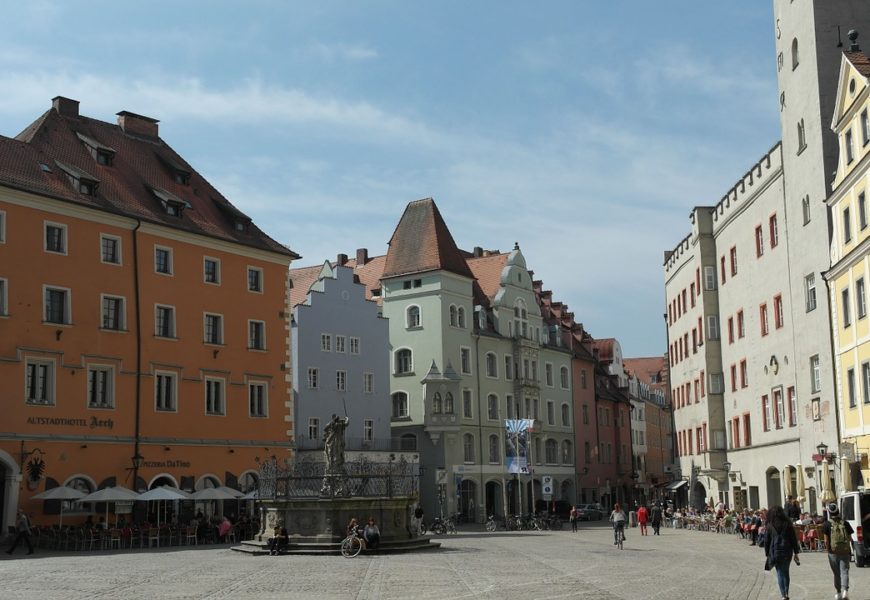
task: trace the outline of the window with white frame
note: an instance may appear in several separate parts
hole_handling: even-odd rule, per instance
[[[396,392],[391,395],[392,403],[392,418],[406,418],[409,416],[408,397],[407,393],[403,392]]]
[[[817,305],[816,292],[816,287],[815,274],[811,273],[805,277],[805,289],[806,311],[809,312],[815,309]]]
[[[204,342],[206,343],[219,345],[223,343],[223,323],[222,316],[218,314],[206,313],[204,315]]]
[[[547,421],[549,425],[555,425],[555,407],[553,401],[547,400]]]
[[[454,400],[453,396],[451,392],[446,392],[444,400],[444,414],[453,414],[455,410],[454,405]]]
[[[319,373],[318,368],[309,367],[307,373],[307,387],[310,389],[317,389],[319,382],[318,383]]]
[[[335,335],[335,352],[340,353],[346,353],[346,337],[342,335]]]
[[[465,389],[462,391],[463,407],[463,418],[473,418],[473,414],[472,393],[470,389]]]
[[[119,237],[106,234],[100,234],[100,242],[101,262],[105,264],[111,264],[118,265],[122,264],[121,247],[121,240]]]
[[[564,403],[561,406],[561,425],[566,427],[570,426],[570,410],[568,404]]]
[[[173,273],[173,262],[172,249],[165,247],[155,246],[155,273],[170,275]]]
[[[475,452],[474,437],[471,433],[466,433],[463,437],[463,454],[464,462],[469,463],[475,463]]]
[[[866,317],[866,301],[865,282],[863,277],[856,280],[856,299],[857,317],[859,320]]]
[[[266,348],[265,343],[265,322],[254,320],[248,320],[248,349],[263,350]]]
[[[545,462],[548,464],[558,464],[558,456],[557,451],[558,449],[556,440],[552,439],[547,439],[545,443]]]
[[[171,338],[175,338],[175,310],[173,306],[155,304],[155,335],[159,337]]]
[[[373,441],[374,419],[364,419],[364,430],[363,441],[369,443]]]
[[[157,411],[176,411],[176,376],[174,373],[162,372],[155,372],[155,407]]]
[[[573,446],[571,442],[567,440],[564,440],[561,445],[562,451],[561,463],[566,465],[573,464]]]
[[[498,378],[497,362],[497,358],[495,353],[491,352],[487,352],[485,356],[485,361],[486,373],[487,377],[494,378]]]
[[[504,364],[505,380],[511,380],[514,378],[513,359],[511,355],[504,355]]]
[[[225,413],[224,380],[215,378],[205,378],[205,394],[206,414],[213,415],[222,415]]]
[[[346,371],[342,370],[336,370],[336,391],[346,391],[346,375],[347,377]]]
[[[260,382],[248,382],[249,409],[249,417],[268,417],[268,408],[267,387],[266,383]]]
[[[820,360],[818,355],[815,355],[810,358],[811,390],[814,393],[821,392],[821,386]]]
[[[560,367],[560,385],[562,389],[569,389],[569,369],[565,366]],[[585,375],[585,371],[583,374]]]
[[[125,316],[125,299],[121,297],[102,295],[102,328],[110,330],[121,330],[126,329]]]
[[[25,361],[25,399],[28,404],[47,405],[54,405],[54,382],[55,378],[54,367],[54,361],[28,358]]]
[[[439,392],[435,392],[433,396],[432,403],[432,414],[441,414],[443,411],[443,403],[441,394]]]
[[[406,315],[406,328],[414,328],[421,327],[421,314],[420,307],[416,305],[412,305],[407,308]]]
[[[553,365],[550,363],[545,363],[545,382],[548,387],[554,387]]]
[[[67,254],[67,227],[65,224],[45,222],[45,227],[44,250],[47,252],[62,254]]]
[[[705,290],[716,290],[716,270],[715,266],[704,266],[704,280]]]
[[[413,366],[412,353],[411,349],[405,348],[398,350],[395,354],[395,367],[394,371],[396,375],[410,374],[413,373]]]
[[[455,305],[450,305],[448,310],[449,314],[449,326],[457,326],[457,309]]]
[[[319,424],[319,418],[315,417],[309,417],[308,422],[308,438],[311,440],[318,440],[320,435]]]
[[[4,278],[0,278],[0,316],[8,316],[8,280]]]
[[[470,348],[460,348],[460,358],[461,372],[464,374],[471,374]]]
[[[106,366],[88,365],[88,408],[97,408],[108,409],[114,407],[114,371],[112,367]]]
[[[321,350],[325,352],[332,352],[332,338],[331,334],[321,334]]]
[[[44,321],[48,323],[61,324],[71,324],[71,294],[69,289],[49,286],[43,286],[44,292]]]
[[[369,394],[373,393],[374,381],[374,374],[369,372],[363,374],[363,392]]]
[[[360,338],[356,337],[350,337],[349,340],[350,354],[357,355],[360,353]]]
[[[488,420],[498,420],[499,416],[499,408],[498,397],[494,394],[489,394],[487,398],[487,402]]]
[[[220,284],[220,259],[209,257],[204,257],[204,262],[203,264],[204,268],[203,275],[205,283],[214,284]]]
[[[500,448],[501,444],[498,435],[492,434],[489,437],[489,463],[493,464],[497,464],[501,462],[500,455]]]
[[[461,306],[457,308],[457,324],[459,328],[466,328],[465,308]]]
[[[262,293],[264,288],[263,281],[263,271],[261,268],[253,267],[247,267],[247,279],[248,283],[247,288],[249,292]]]

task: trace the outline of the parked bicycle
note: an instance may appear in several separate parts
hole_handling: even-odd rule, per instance
[[[491,532],[496,531],[497,525],[495,518],[495,515],[489,515],[488,519],[485,525],[486,531]]]
[[[341,553],[344,558],[352,558],[358,556],[362,550],[366,548],[366,543],[365,538],[361,535],[359,530],[356,529],[346,537],[341,543]]]
[[[428,526],[425,523],[421,525],[421,533],[425,533],[427,529],[436,535],[443,535],[446,533],[457,533],[456,526],[455,527],[454,517],[448,517],[443,519],[437,515]]]

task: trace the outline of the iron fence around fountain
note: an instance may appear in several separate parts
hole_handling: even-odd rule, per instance
[[[262,462],[259,471],[258,497],[262,500],[271,499],[352,497],[389,497],[414,496],[419,488],[417,465],[407,461],[404,457],[388,462],[374,462],[360,456],[358,460],[345,462],[341,474],[326,474],[326,462],[301,459],[282,463],[273,459]],[[333,478],[333,485],[327,487],[331,490],[324,494],[324,482],[326,477]]]

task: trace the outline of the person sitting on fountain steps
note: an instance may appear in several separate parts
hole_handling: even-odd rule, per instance
[[[274,536],[270,542],[270,555],[274,556],[279,554],[288,547],[289,539],[289,535],[285,527],[278,527],[276,526],[274,530]]]
[[[378,549],[380,538],[380,532],[378,526],[376,525],[374,517],[370,517],[364,529],[364,535],[368,549]]]

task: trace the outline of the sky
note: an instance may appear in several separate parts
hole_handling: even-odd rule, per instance
[[[691,207],[714,204],[780,139],[771,0],[733,0],[711,3],[694,0],[522,1],[243,1],[131,2],[31,0],[4,5],[5,31],[0,51],[0,135],[14,136],[49,107],[58,94],[81,101],[80,113],[113,123],[121,109],[159,119],[161,137],[271,236],[303,256],[294,266],[312,265],[364,247],[381,255],[408,201],[433,197],[459,247],[509,250],[518,242],[532,271],[596,338],[618,338],[626,357],[661,355],[666,351],[663,255],[689,234]]]

